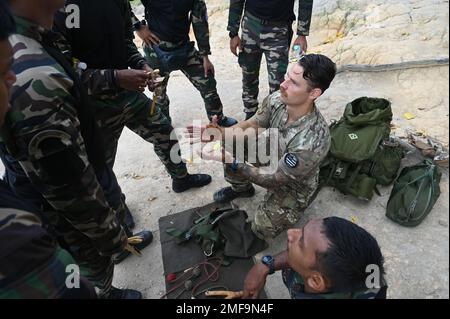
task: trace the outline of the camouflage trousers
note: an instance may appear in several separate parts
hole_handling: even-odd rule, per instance
[[[223,106],[217,91],[217,83],[213,75],[209,74],[209,76],[205,79],[205,71],[203,63],[203,59],[195,47],[192,47],[188,55],[188,61],[186,65],[179,70],[188,78],[188,79],[200,93],[203,99],[208,118],[209,120],[215,115],[221,116],[223,113]],[[170,112],[169,110],[170,100],[167,94],[167,87],[170,76],[170,72],[162,72],[161,76],[165,76],[165,80],[158,89],[157,98],[157,104],[165,115],[170,119]],[[150,65],[154,69],[161,69],[161,63],[154,49],[146,45],[144,47],[145,55]],[[162,41],[158,46],[163,50],[173,50],[183,45],[183,43],[178,43],[178,44]]]
[[[114,265],[111,256],[106,256],[100,255],[98,251],[92,243],[92,240],[81,232],[73,227],[74,226],[55,212],[50,209],[45,211],[45,215],[58,233],[59,241],[72,255],[80,267],[81,275],[85,277],[97,288],[98,294],[101,297],[107,296],[111,291],[114,271]],[[125,225],[124,219],[125,215],[125,207],[121,197],[122,192],[112,168],[107,167],[101,172],[96,172],[96,176],[101,186],[109,206],[115,211],[118,223],[121,224],[127,236],[131,237],[132,233]]]
[[[242,50],[239,55],[239,63],[243,72],[243,94],[244,112],[249,113],[257,112],[258,106],[259,82],[260,68],[263,54],[265,57],[268,70],[270,93],[271,94],[278,90],[284,79],[284,76],[287,71],[289,60],[289,49],[293,34],[291,25],[288,22],[284,23],[263,24],[262,21],[246,12],[242,24]]]
[[[39,191],[33,185],[23,171],[19,163],[4,151],[4,145],[0,145],[1,151],[0,156],[5,167],[5,171],[4,180],[18,197],[26,199],[26,202],[38,208],[42,213],[43,224],[46,226],[50,234],[57,239],[61,246],[71,253],[77,264],[80,266],[81,274],[89,280],[98,290],[100,296],[104,296],[108,295],[111,289],[114,269],[114,265],[111,256],[101,256],[93,244],[91,239],[84,234],[71,223],[62,217],[61,212],[55,211],[48,202],[44,199]],[[119,224],[124,224],[125,208],[121,196],[122,192],[115,175],[111,167],[106,166],[104,170],[100,172],[96,172],[96,177],[103,191],[109,205],[115,212]],[[127,229],[123,229],[129,237],[132,233]],[[67,194],[69,200],[72,194]]]
[[[259,205],[256,212],[255,217],[252,223],[252,230],[260,239],[274,238],[284,231],[293,226],[301,219],[307,206],[308,205],[303,205],[297,200],[296,195],[282,189],[278,192],[268,191],[266,193],[264,199]],[[231,184],[232,189],[236,192],[243,192],[253,188],[252,184],[245,178],[234,174],[228,166],[224,164],[225,180]]]
[[[158,106],[151,110],[152,100],[148,98],[145,94],[129,91],[122,91],[115,96],[103,98],[96,98],[92,100],[92,104],[95,109],[95,114],[96,120],[103,134],[105,145],[107,164],[112,168],[114,164],[117,151],[118,141],[124,128],[127,127],[146,141],[153,144],[155,152],[172,178],[184,178],[187,174],[186,166],[181,160],[178,142],[176,139],[171,139],[171,135],[173,128],[168,118],[160,110]],[[171,152],[178,152],[179,162],[176,158],[174,162],[171,158]]]

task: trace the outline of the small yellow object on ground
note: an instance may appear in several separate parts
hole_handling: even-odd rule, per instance
[[[221,148],[221,143],[222,142],[218,141],[213,145],[213,150],[216,151],[220,150]]]
[[[415,115],[409,112],[405,112],[407,113],[404,113],[404,118],[408,120],[410,120],[415,119]]]

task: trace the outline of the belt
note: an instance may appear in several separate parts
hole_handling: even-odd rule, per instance
[[[261,25],[264,25],[278,27],[282,27],[289,26],[289,21],[287,20],[276,21],[274,20],[267,20],[257,17],[246,10],[245,13],[245,17],[247,17],[250,19],[258,21]]]

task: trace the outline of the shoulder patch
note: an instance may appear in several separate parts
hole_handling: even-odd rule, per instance
[[[298,166],[299,162],[299,161],[296,155],[289,153],[285,156],[285,163],[288,167],[292,168],[296,168]]]

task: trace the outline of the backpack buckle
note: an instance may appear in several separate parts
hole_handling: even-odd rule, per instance
[[[335,170],[334,177],[340,179],[344,179],[346,177],[347,167],[346,165],[343,165],[343,163],[338,163],[338,164]]]

